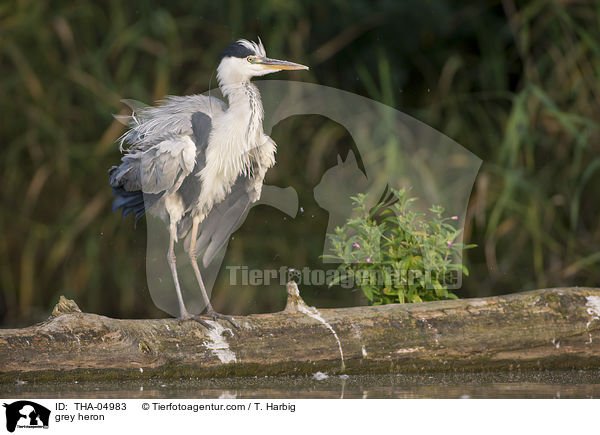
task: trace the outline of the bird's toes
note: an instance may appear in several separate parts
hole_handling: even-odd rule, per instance
[[[208,329],[213,329],[214,327],[203,318],[200,316],[196,315],[192,315],[187,312],[177,318],[179,326],[180,325],[181,326],[183,322],[190,320],[196,321],[197,322]]]
[[[240,327],[239,325],[232,316],[225,315],[214,311],[207,311],[206,316],[211,318],[215,321],[218,319],[222,319],[228,321],[234,328],[239,329]]]
[[[236,329],[240,329],[240,325],[236,322],[234,318],[230,316],[226,316],[228,317],[223,317]]]
[[[190,315],[190,319],[195,321],[199,323],[208,329],[214,329],[214,326],[209,323],[204,319],[200,316],[196,315]]]

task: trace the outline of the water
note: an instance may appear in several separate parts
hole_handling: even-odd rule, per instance
[[[0,397],[15,398],[215,398],[436,398],[600,398],[600,370],[588,371],[554,371],[416,374],[329,376],[301,377],[297,376],[209,379],[185,378],[185,379],[67,383],[21,383],[0,385]]]

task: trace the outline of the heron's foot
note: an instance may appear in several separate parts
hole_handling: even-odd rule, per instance
[[[190,318],[191,319],[201,324],[207,328],[210,329],[214,329],[214,326],[210,324],[205,320],[201,317],[197,315],[191,315]]]
[[[213,329],[214,327],[209,323],[201,317],[196,315],[192,315],[186,312],[182,315],[178,317],[179,324],[180,324],[187,320],[193,320],[199,323],[208,329]]]
[[[232,316],[225,315],[217,312],[213,310],[207,310],[205,313],[199,316],[194,316],[209,319],[215,321],[218,319],[223,319],[229,322],[234,328],[239,329],[240,327],[239,325]]]

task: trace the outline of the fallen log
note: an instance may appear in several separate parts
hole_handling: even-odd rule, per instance
[[[75,303],[62,297],[49,320],[27,328],[0,330],[0,382],[74,380],[141,379],[145,378],[254,376],[314,373],[318,371],[332,373],[373,373],[482,370],[555,369],[587,369],[600,367],[600,288],[563,288],[539,290],[504,296],[422,303],[318,310],[307,306],[300,297],[296,285],[291,282],[288,286],[288,304],[284,312],[236,317],[241,328],[232,330],[225,321],[209,322],[214,326],[210,331],[194,321],[179,322],[175,319],[137,320],[122,320],[81,312]]]

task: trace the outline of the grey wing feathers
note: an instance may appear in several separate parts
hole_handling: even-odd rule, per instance
[[[196,153],[196,145],[187,135],[165,140],[143,151],[139,149],[134,149],[123,157],[121,166],[111,168],[110,175],[110,185],[114,187],[121,186],[127,191],[140,191],[154,194],[162,192],[170,193],[176,191],[183,181],[184,177],[191,173],[195,165]]]
[[[196,167],[201,168],[205,167],[206,150],[212,126],[211,118],[205,113],[199,111],[192,114],[191,120],[193,135],[197,150],[196,155]]]
[[[109,184],[113,187],[121,187],[125,190],[130,192],[140,190],[142,186],[141,181],[138,158],[132,154],[127,154],[122,159],[122,164],[119,166],[113,166],[109,171]]]
[[[201,191],[201,180],[199,176],[200,170],[205,166],[206,154],[206,150],[210,133],[212,127],[211,118],[201,112],[197,112],[192,115],[191,119],[193,135],[196,145],[196,160],[195,167],[192,174],[184,179],[178,191],[182,198],[186,209],[186,213],[190,211]],[[183,238],[191,226],[192,220],[192,216],[187,213],[178,225],[178,235]]]
[[[131,100],[124,100],[134,111],[128,121],[131,129],[122,136],[121,140],[132,145],[125,152],[121,165],[110,169],[110,183],[117,198],[113,204],[117,208],[123,208],[124,214],[134,209],[137,219],[146,212],[140,198],[152,198],[152,203],[146,202],[146,209],[155,203],[163,194],[176,192],[189,180],[185,189],[188,205],[200,194],[200,180],[195,175],[205,166],[205,154],[211,127],[211,117],[204,110],[213,114],[223,110],[225,104],[218,99],[197,95],[184,97],[168,97],[159,107],[150,107]],[[124,193],[140,191],[138,195],[130,195]]]
[[[170,135],[193,135],[190,117],[197,112],[202,112],[211,118],[215,115],[223,112],[227,109],[225,103],[217,98],[200,95],[190,96],[170,96],[163,100],[156,106],[145,106],[131,100],[122,101],[134,110],[128,121],[130,128],[121,138],[121,148],[124,142],[132,144],[144,144],[151,145],[163,140]]]
[[[141,189],[144,193],[157,193],[161,192],[172,193],[178,190],[185,177],[191,173],[195,166],[196,154],[196,147],[193,141],[187,136],[183,136],[170,139],[164,140],[141,154],[139,161],[140,165]]]

